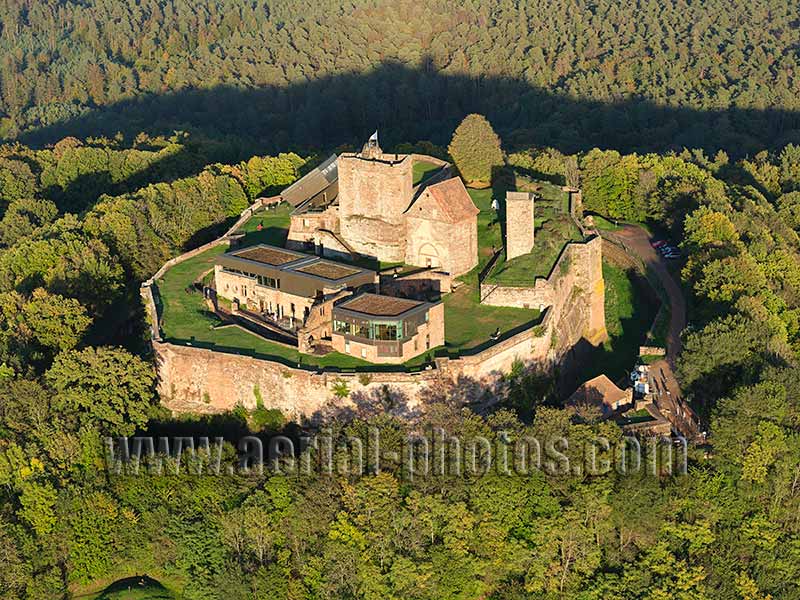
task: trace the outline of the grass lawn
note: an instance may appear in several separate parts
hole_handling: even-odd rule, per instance
[[[504,252],[489,276],[487,281],[513,286],[520,286],[531,285],[536,277],[547,277],[555,264],[566,243],[570,241],[580,241],[582,237],[580,232],[571,220],[568,215],[558,215],[560,216],[545,220],[535,233],[533,250],[529,254],[518,257],[510,261],[506,261]]]
[[[413,179],[412,184],[416,186],[435,174],[435,173],[441,169],[440,165],[426,161],[416,161],[412,167]]]
[[[178,596],[172,593],[159,582],[147,576],[141,577],[132,577],[119,580],[109,586],[98,595],[94,597],[97,600],[175,600]]]
[[[283,203],[276,207],[260,211],[243,224],[237,233],[246,233],[242,243],[243,247],[262,243],[284,247],[287,238],[290,221],[290,215],[293,209],[291,205]],[[262,230],[258,231],[258,224],[262,224]]]
[[[445,333],[447,352],[452,355],[462,351],[479,350],[483,345],[488,345],[492,334],[499,329],[501,336],[520,328],[525,325],[538,322],[541,316],[538,310],[507,307],[496,307],[480,304],[477,286],[477,276],[475,272],[462,278],[467,283],[444,297],[445,313]]]
[[[554,265],[564,246],[569,241],[578,241],[582,239],[580,232],[569,217],[569,195],[551,183],[538,181],[534,183],[540,188],[536,193],[544,198],[535,204],[535,240],[533,252],[506,263],[504,252],[499,258],[497,263],[487,281],[509,285],[531,285],[536,277],[546,277]],[[479,255],[478,269],[483,268],[493,254],[493,249],[501,249],[504,245],[504,210],[505,190],[488,188],[479,190],[468,190],[473,202],[480,211],[477,219]],[[499,211],[492,210],[491,205],[493,197],[497,198],[501,206]]]
[[[618,225],[599,215],[592,215],[593,222],[596,228],[601,231],[616,231],[622,228]]]
[[[503,239],[502,228],[498,214],[491,206],[494,191],[490,188],[477,190],[471,188],[468,192],[475,205],[480,211],[477,217],[478,249],[479,258],[478,265],[478,270],[482,269],[493,255],[492,248],[498,249],[503,246]]]

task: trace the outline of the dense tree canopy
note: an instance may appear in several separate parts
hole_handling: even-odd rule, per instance
[[[634,7],[612,0],[570,2],[325,0],[172,0],[53,2],[0,2],[0,136],[10,142],[0,147],[0,597],[50,600],[91,593],[110,581],[148,572],[185,598],[402,599],[800,599],[800,171],[798,18],[791,2],[645,0]],[[676,374],[709,432],[708,447],[690,449],[688,474],[552,473],[501,475],[494,472],[410,479],[399,460],[367,476],[278,473],[228,475],[239,436],[274,428],[296,438],[301,428],[279,416],[259,420],[240,407],[221,417],[174,419],[159,407],[138,287],[170,257],[214,238],[259,196],[272,196],[334,147],[361,142],[378,125],[388,147],[452,158],[467,179],[485,181],[500,161],[527,177],[582,188],[585,211],[613,220],[643,222],[681,245],[685,258],[678,270],[691,313]],[[392,418],[380,405],[366,420],[341,418],[329,424],[334,449],[376,426],[387,455],[402,455],[406,438],[441,427],[447,436],[482,437],[502,445],[515,438],[565,436],[577,443],[566,452],[576,462],[597,435],[619,442],[622,430],[589,414],[573,418],[551,376],[519,364],[492,389],[480,390],[492,408],[480,416],[463,407],[462,381],[442,381],[414,420]],[[138,475],[106,461],[103,435],[187,433],[226,434],[221,476],[208,473],[211,459],[199,453],[182,466],[167,455],[146,459]],[[486,135],[450,137],[470,113],[484,114],[505,140]],[[461,149],[478,147],[487,138],[486,160],[472,165]]]
[[[758,0],[754,2],[647,0],[637,5],[634,19],[628,5],[612,0],[566,2],[491,0],[487,1],[333,0],[213,0],[147,0],[131,4],[112,0],[47,3],[12,0],[0,6],[0,137],[46,129],[34,139],[54,141],[65,135],[134,134],[146,129],[160,133],[186,128],[222,139],[234,136],[249,142],[251,153],[361,141],[378,126],[396,142],[427,138],[444,145],[458,122],[469,112],[485,113],[506,141],[534,139],[570,152],[597,146],[629,150],[652,150],[683,146],[725,150],[738,156],[798,140],[798,30],[792,3]]]

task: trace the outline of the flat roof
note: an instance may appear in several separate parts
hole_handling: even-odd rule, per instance
[[[247,248],[241,251],[237,251],[231,254],[237,257],[273,266],[281,266],[296,261],[305,255],[276,247],[264,246],[254,246],[256,247]]]
[[[292,270],[313,275],[331,280],[338,280],[360,273],[359,269],[324,260],[320,260],[310,264],[292,269]]]
[[[235,249],[217,257],[215,264],[251,272],[261,275],[275,276],[276,272],[289,273],[305,278],[345,284],[351,279],[363,279],[366,275],[374,279],[375,271],[347,264],[340,263],[300,252],[266,244],[260,244],[242,249]]]
[[[348,300],[338,305],[335,309],[343,309],[355,313],[359,313],[366,316],[385,317],[394,317],[402,315],[412,310],[422,307],[427,307],[428,303],[420,301],[389,296],[367,293]]]

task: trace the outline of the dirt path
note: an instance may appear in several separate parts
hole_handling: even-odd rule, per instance
[[[659,280],[668,298],[671,312],[670,323],[667,335],[667,359],[672,366],[681,350],[681,343],[680,334],[686,326],[686,304],[680,287],[667,268],[666,261],[651,247],[649,236],[645,230],[639,227],[631,226],[626,226],[612,235],[624,244],[626,250],[640,259],[645,265]]]

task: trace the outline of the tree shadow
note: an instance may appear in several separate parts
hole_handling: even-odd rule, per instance
[[[660,152],[700,147],[710,153],[725,148],[734,158],[800,140],[800,113],[779,108],[706,110],[657,104],[637,97],[612,102],[578,99],[539,88],[522,79],[487,75],[446,74],[424,66],[412,67],[388,60],[368,72],[341,73],[287,86],[267,86],[251,90],[221,85],[210,89],[190,89],[158,95],[143,95],[23,134],[19,139],[26,144],[39,145],[53,142],[68,135],[80,137],[123,134],[130,139],[141,131],[156,135],[181,129],[227,147],[231,158],[282,151],[334,148],[344,143],[360,143],[378,127],[385,147],[411,140],[426,140],[445,145],[459,121],[470,112],[486,114],[508,146],[550,146],[568,154],[596,147],[614,148],[623,152]]]

